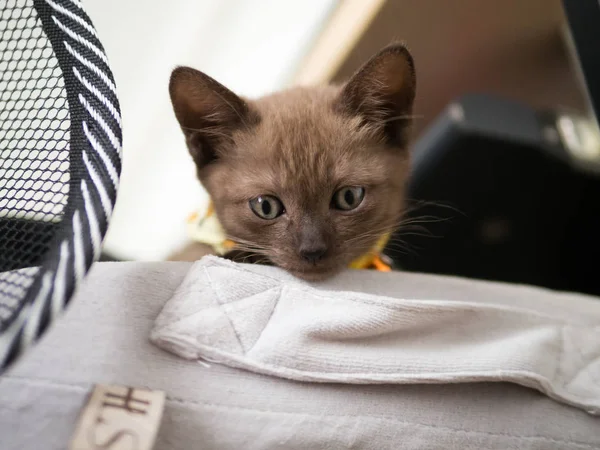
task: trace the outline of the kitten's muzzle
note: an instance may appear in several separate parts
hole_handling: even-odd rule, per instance
[[[314,264],[323,259],[327,252],[327,247],[324,245],[316,247],[312,247],[300,248],[299,253],[302,259],[310,263]]]
[[[328,251],[328,243],[327,243],[325,231],[322,224],[317,220],[307,217],[302,222],[298,233],[297,250],[298,254],[302,260],[312,264],[315,264],[325,258]]]

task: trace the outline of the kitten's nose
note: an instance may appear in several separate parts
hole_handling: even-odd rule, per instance
[[[324,245],[317,246],[312,246],[300,247],[299,251],[300,255],[304,260],[314,264],[315,263],[322,259],[327,251],[327,247]]]
[[[307,262],[314,264],[324,258],[325,255],[328,250],[327,242],[324,235],[323,227],[317,222],[308,217],[302,222],[298,237],[299,239],[297,251],[300,257]]]

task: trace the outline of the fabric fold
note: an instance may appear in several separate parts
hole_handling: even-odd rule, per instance
[[[574,319],[560,319],[534,308],[475,302],[392,298],[353,292],[330,291],[312,286],[274,268],[267,276],[249,266],[236,264],[214,257],[206,257],[192,266],[184,281],[158,317],[151,338],[156,345],[183,358],[207,360],[260,373],[299,381],[359,384],[387,384],[509,382],[533,388],[558,401],[583,409],[592,414],[600,414],[600,324],[581,323]],[[401,277],[397,284],[401,293]]]

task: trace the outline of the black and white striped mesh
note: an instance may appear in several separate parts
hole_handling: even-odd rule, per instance
[[[100,253],[101,245],[116,198],[121,164],[121,117],[114,82],[105,53],[94,28],[79,0],[0,0],[0,372],[41,336],[68,303],[74,291]]]

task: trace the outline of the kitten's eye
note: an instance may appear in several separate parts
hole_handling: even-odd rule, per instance
[[[360,205],[364,198],[365,193],[365,189],[362,187],[354,186],[350,186],[339,189],[334,195],[332,202],[334,207],[337,209],[348,211],[356,208]]]
[[[265,195],[263,196],[259,196],[253,199],[249,202],[250,207],[254,214],[263,219],[268,220],[272,220],[280,216],[284,212],[284,208],[282,202],[277,198],[273,196]]]

